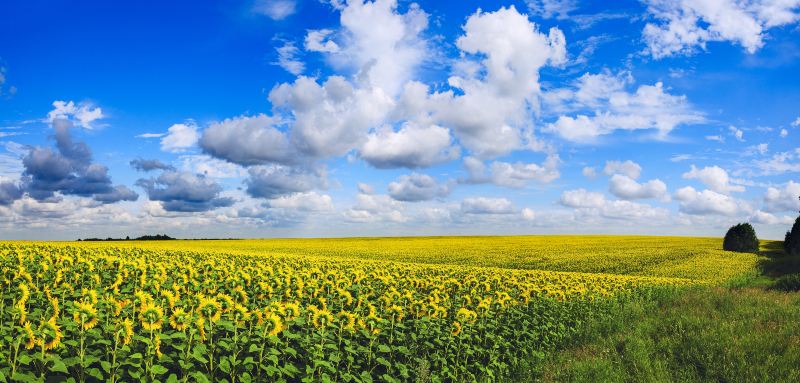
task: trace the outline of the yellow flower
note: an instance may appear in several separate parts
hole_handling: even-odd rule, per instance
[[[465,323],[474,323],[477,318],[477,312],[462,307],[457,311],[456,316],[457,319]]]
[[[286,321],[292,321],[300,315],[300,309],[298,304],[294,302],[290,302],[286,303],[283,303],[280,308],[280,312]]]
[[[204,317],[200,316],[198,316],[198,318],[195,322],[196,328],[197,326],[198,331],[201,341],[205,341],[206,339],[205,326],[205,321]]]
[[[340,311],[337,315],[341,328],[347,331],[351,332],[355,330],[356,319],[355,315],[346,311]]]
[[[187,327],[191,320],[191,314],[187,313],[184,309],[180,308],[176,308],[173,312],[169,319],[170,326],[174,329],[178,331],[184,331]]]
[[[59,346],[63,335],[60,328],[56,322],[56,317],[52,317],[47,321],[42,323],[39,328],[39,331],[41,335],[39,342],[45,350],[52,350]]]
[[[462,326],[460,323],[456,321],[457,322],[453,322],[452,326],[451,333],[453,336],[457,336],[461,334],[462,330]]]
[[[31,327],[31,326],[30,322],[25,322],[23,326],[23,331],[24,331],[27,338],[27,340],[25,344],[25,348],[30,350],[30,349],[34,348],[37,342],[37,340]]]
[[[97,325],[99,318],[96,308],[90,303],[78,302],[74,302],[75,309],[73,312],[73,318],[76,323],[81,324],[84,330],[89,330],[93,328]]]
[[[133,326],[133,322],[130,318],[126,318],[122,321],[123,337],[123,345],[127,345],[131,343],[134,333]]]
[[[387,310],[389,316],[393,321],[398,322],[402,321],[405,315],[402,307],[397,305],[391,305]]]
[[[318,329],[323,329],[329,325],[333,322],[334,318],[332,314],[327,310],[321,309],[315,311],[312,318],[312,324]]]
[[[197,312],[200,318],[207,320],[211,322],[216,322],[221,319],[221,315],[223,310],[221,305],[215,298],[200,297],[200,301],[197,308]]]
[[[283,324],[280,317],[274,313],[270,313],[265,316],[264,321],[264,332],[269,336],[277,336],[283,329]]]
[[[142,324],[142,326],[145,330],[150,331],[158,330],[162,327],[163,323],[163,309],[159,306],[151,304],[147,304],[142,307],[139,314],[139,318]]]

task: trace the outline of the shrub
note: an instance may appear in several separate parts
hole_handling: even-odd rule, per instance
[[[800,291],[800,274],[789,274],[781,277],[776,280],[773,287],[775,289],[785,291]]]
[[[725,236],[723,244],[723,249],[729,251],[754,253],[758,251],[759,247],[759,241],[753,228],[749,223],[740,223],[730,228]]]
[[[800,255],[800,215],[795,221],[795,222],[790,231],[787,232],[785,237],[784,244],[784,249],[787,254],[796,256]]]

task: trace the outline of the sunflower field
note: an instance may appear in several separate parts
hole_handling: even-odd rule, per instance
[[[174,241],[159,245],[47,243],[0,243],[0,381],[38,382],[57,381],[92,382],[390,382],[427,381],[436,382],[499,381],[521,363],[542,357],[574,333],[583,321],[626,299],[645,297],[654,291],[714,282],[710,279],[652,276],[531,270],[438,262],[414,263],[328,255],[252,251],[255,241],[227,241],[231,249],[241,246],[245,251],[198,250],[198,242]],[[664,270],[682,273],[682,263],[664,259]]]

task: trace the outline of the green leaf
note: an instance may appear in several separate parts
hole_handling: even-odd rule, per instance
[[[52,367],[51,365],[49,369],[52,372],[61,372],[67,374],[69,374],[67,367],[63,361],[59,360],[55,360],[54,359]]]
[[[391,348],[389,346],[382,344],[381,343],[378,347],[378,350],[383,353],[389,353],[391,352]]]
[[[229,374],[231,370],[231,368],[230,364],[227,359],[222,359],[219,363],[219,367],[224,373]]]
[[[156,364],[151,367],[151,371],[155,374],[158,375],[162,375],[167,372],[168,372],[168,369],[165,367],[161,365]]]
[[[101,367],[106,373],[110,373],[111,371],[111,363],[110,363],[107,361],[101,361],[100,363]]]
[[[165,383],[177,383],[178,381],[177,375],[173,373],[174,374],[170,374]]]
[[[205,374],[204,374],[200,372],[196,372],[192,374],[192,375],[197,383],[209,383],[209,381]]]

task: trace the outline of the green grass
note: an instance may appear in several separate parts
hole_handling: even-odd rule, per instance
[[[731,281],[724,287],[699,287],[656,295],[652,299],[630,302],[606,316],[586,324],[578,336],[562,349],[554,353],[535,368],[518,377],[517,381],[573,382],[800,382],[800,293],[783,292],[774,288],[776,279],[786,275],[800,273],[800,257],[785,257],[775,243],[771,243],[760,252],[765,257],[759,263],[757,270]]]

